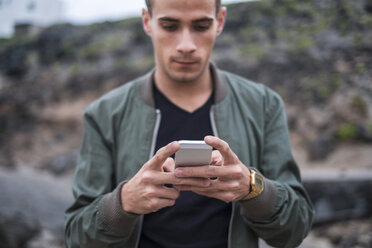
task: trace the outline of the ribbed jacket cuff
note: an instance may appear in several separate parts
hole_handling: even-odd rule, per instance
[[[275,211],[275,207],[277,200],[277,191],[275,186],[273,182],[263,176],[264,180],[264,189],[262,193],[258,196],[252,199],[244,201],[239,201],[242,210],[244,215],[249,219],[254,220],[263,220],[269,218],[273,215]]]
[[[134,214],[124,211],[121,204],[121,187],[127,182],[122,182],[124,183],[119,184],[116,189],[112,192],[104,196],[101,202],[100,209],[100,215],[102,219],[103,224],[109,231],[114,233],[119,236],[127,236],[138,219],[140,215]]]

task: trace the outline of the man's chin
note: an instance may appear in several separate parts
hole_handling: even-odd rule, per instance
[[[195,73],[176,73],[172,75],[170,75],[170,77],[173,81],[182,83],[186,83],[193,82],[199,79],[201,75],[201,73],[197,73],[193,72]]]
[[[168,71],[168,77],[177,82],[185,82],[183,83],[193,82],[197,80],[201,77],[203,73],[203,69],[199,66],[196,68],[181,68],[183,69],[177,68],[172,68],[172,70]]]

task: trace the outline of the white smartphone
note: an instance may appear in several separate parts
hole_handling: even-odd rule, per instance
[[[176,152],[175,157],[175,163],[176,167],[183,166],[197,166],[206,165],[210,164],[212,152],[212,147],[208,145],[203,141],[185,140],[181,140],[179,141],[178,141],[180,145],[180,149]]]

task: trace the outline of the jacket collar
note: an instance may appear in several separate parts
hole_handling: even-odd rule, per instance
[[[214,63],[210,62],[210,70],[212,75],[212,79],[214,87],[215,93],[215,104],[216,104],[222,101],[227,95],[227,83],[224,75],[222,71],[218,69]],[[140,94],[143,101],[148,105],[155,107],[154,97],[153,92],[153,88],[152,84],[153,84],[155,68],[148,73],[143,77],[140,80]]]

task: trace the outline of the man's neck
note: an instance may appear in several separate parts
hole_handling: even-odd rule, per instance
[[[213,85],[212,80],[211,73],[208,67],[204,73],[200,77],[193,81],[185,82],[180,82],[174,81],[157,70],[155,72],[155,83],[158,89],[172,102],[179,107],[185,110],[190,113],[201,107],[209,98],[212,93],[213,89]]]

